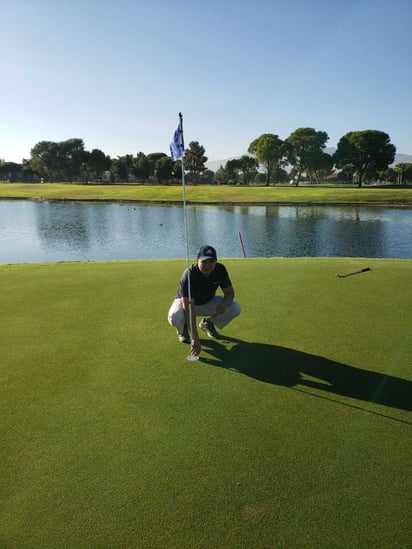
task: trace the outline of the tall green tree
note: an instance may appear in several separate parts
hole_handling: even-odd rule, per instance
[[[334,164],[333,156],[323,151],[318,151],[318,153],[314,153],[311,157],[308,164],[308,170],[311,183],[312,182],[319,183],[332,173],[332,169]]]
[[[12,162],[8,162],[0,161],[0,181],[14,182],[19,180],[22,172],[22,164]]]
[[[355,172],[359,187],[361,187],[363,182],[366,177],[375,177],[379,171],[385,170],[393,162],[396,152],[395,146],[391,144],[389,135],[384,132],[376,130],[352,131],[340,138],[334,157],[335,165],[339,168],[343,168],[347,166],[351,166]]]
[[[88,160],[89,167],[92,174],[94,178],[98,180],[101,179],[103,172],[109,170],[111,166],[111,158],[99,149],[93,149],[90,153]]]
[[[327,133],[322,131],[317,131],[313,128],[297,128],[286,140],[286,153],[288,161],[295,168],[295,183],[298,187],[303,172],[312,170],[313,171],[325,161],[321,154],[320,154],[326,146],[326,143],[329,138]]]
[[[239,170],[242,176],[242,183],[248,186],[255,177],[257,173],[257,169],[258,165],[255,158],[247,155],[242,155],[238,161]]]
[[[205,148],[196,141],[191,141],[189,145],[188,149],[185,150],[184,159],[184,164],[185,168],[189,173],[189,180],[190,178],[194,184],[200,182],[200,177],[206,169],[205,164],[209,158],[205,154]]]
[[[113,159],[111,165],[111,171],[114,177],[117,181],[124,182],[128,182],[129,178],[132,174],[133,159],[133,155],[128,155],[120,156],[119,155],[117,159]]]
[[[220,166],[217,170],[215,175],[216,181],[219,185],[224,185],[229,184],[230,178],[230,177],[226,168],[221,165]]]
[[[167,157],[166,153],[160,152],[156,152],[154,153],[150,153],[147,155],[147,159],[149,163],[149,176],[153,178],[156,182],[157,180],[156,165],[159,159]]]
[[[237,184],[249,184],[255,177],[257,173],[257,169],[258,165],[256,159],[253,157],[248,155],[244,155],[239,158],[228,160],[225,166],[225,172],[226,183]]]
[[[181,182],[182,178],[182,164],[181,160],[178,160],[172,163],[172,178],[176,181]]]
[[[173,161],[169,156],[165,155],[165,156],[158,159],[155,166],[155,170],[156,178],[158,183],[165,182],[169,182],[173,177]]]
[[[105,155],[105,153],[99,149],[94,149],[90,152],[88,151],[84,151],[83,155],[82,172],[83,178],[86,182],[90,179],[96,181],[102,181],[103,173],[111,168],[112,162],[110,156]]]
[[[80,175],[82,165],[86,159],[83,140],[79,138],[72,138],[60,142],[42,141],[36,144],[31,150],[31,163],[32,169],[50,180],[56,179],[63,180],[72,180]]]
[[[225,167],[227,178],[228,185],[229,184],[238,184],[240,181],[240,164],[239,159],[234,158],[236,159],[227,160]]]
[[[216,181],[216,176],[214,171],[212,170],[206,169],[202,174],[201,179],[201,183],[204,184],[214,184]]]
[[[412,163],[406,163],[406,168],[403,173],[403,182],[404,184],[412,182]]]
[[[258,164],[264,167],[266,174],[266,185],[269,185],[272,179],[273,174],[277,173],[277,169],[283,165],[285,153],[284,142],[280,139],[278,135],[270,134],[263,134],[250,143],[248,150],[250,154],[254,155]]]
[[[38,173],[42,177],[52,180],[59,177],[59,174],[64,172],[61,161],[60,148],[56,142],[48,141],[43,140],[37,143],[31,150],[31,165],[34,171]]]
[[[394,166],[395,173],[396,171],[397,176],[396,180],[399,185],[405,184],[409,179],[409,182],[412,178],[412,163],[399,163]]]
[[[85,160],[84,140],[77,138],[70,138],[70,139],[57,143],[59,150],[59,163],[64,175],[64,178],[73,181],[74,178],[80,176],[81,167]]]
[[[36,173],[32,168],[30,159],[27,159],[23,158],[22,160],[21,181],[26,181],[33,182],[39,179]]]
[[[396,183],[398,179],[398,175],[396,171],[396,170],[391,167],[388,167],[388,168],[384,170],[380,170],[378,173],[378,178],[380,182],[391,183]]]
[[[140,181],[148,181],[150,173],[150,164],[149,160],[146,155],[142,152],[138,152],[133,162],[133,173],[136,178]]]

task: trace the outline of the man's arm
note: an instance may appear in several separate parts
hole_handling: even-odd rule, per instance
[[[228,306],[233,302],[235,294],[233,286],[230,286],[226,288],[222,288],[223,293],[224,295],[222,301],[216,308],[216,315],[218,315],[223,314]]]
[[[186,323],[189,332],[190,334],[190,327],[192,327],[191,340],[191,354],[195,356],[199,356],[201,349],[201,345],[197,329],[196,320],[195,308],[193,302],[193,297],[192,302],[193,305],[190,309],[189,304],[189,298],[185,297],[182,297],[182,306],[185,313]],[[192,322],[190,322],[190,316],[189,311],[191,311],[191,318]]]

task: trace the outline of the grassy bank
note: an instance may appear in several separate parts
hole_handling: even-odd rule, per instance
[[[320,203],[379,204],[412,205],[412,188],[366,188],[331,186],[271,187],[211,186],[187,186],[187,200],[192,202],[205,203]],[[182,191],[180,186],[118,185],[97,185],[53,184],[38,184],[0,183],[0,198],[64,199],[69,200],[113,200],[182,202]]]
[[[243,312],[225,331],[226,340],[204,340],[201,362],[186,362],[187,346],[178,343],[174,330],[165,321],[185,260],[0,265],[0,347],[2,351],[0,366],[0,462],[0,546],[9,548],[108,547],[180,548],[347,547],[409,547],[412,533],[409,519],[411,400],[412,375],[410,370],[412,302],[411,292],[412,260],[312,259],[227,259]],[[371,266],[370,272],[342,279],[334,274]]]

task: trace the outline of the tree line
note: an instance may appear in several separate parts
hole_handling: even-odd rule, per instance
[[[147,155],[140,151],[135,155],[129,154],[112,158],[99,149],[87,151],[83,140],[79,138],[72,138],[61,142],[41,141],[32,148],[30,159],[23,159],[21,164],[0,160],[0,180],[9,181],[38,182],[42,181],[49,182],[57,181],[66,182],[148,183],[172,183],[181,181],[181,161],[173,162],[171,157],[162,152],[151,153]],[[214,173],[204,168],[208,158],[204,155],[205,149],[194,140],[185,151],[184,160],[185,169],[193,182],[200,182],[209,183],[214,181]]]
[[[395,159],[396,148],[390,141],[389,135],[384,132],[376,130],[353,131],[346,134],[339,140],[336,151],[332,155],[325,152],[326,144],[329,138],[325,131],[317,131],[313,128],[298,128],[284,141],[274,134],[263,134],[250,143],[248,150],[250,157],[246,155],[228,162],[217,171],[216,178],[229,182],[242,182],[246,184],[257,178],[267,185],[289,180],[291,184],[298,186],[303,179],[312,183],[318,183],[332,178],[356,183],[360,186],[367,181],[375,180],[397,183],[405,183],[412,180],[412,164],[398,164],[393,169],[389,167]],[[254,173],[257,167],[263,168],[263,173]],[[289,172],[284,168],[289,167]]]
[[[327,133],[310,128],[297,128],[285,141],[274,134],[262,134],[249,144],[248,153],[237,159],[229,160],[215,172],[207,169],[206,164],[205,148],[196,141],[190,142],[183,159],[186,181],[190,184],[236,184],[240,185],[261,184],[267,185],[288,182],[297,186],[302,180],[317,183],[337,177],[341,181],[350,181],[360,185],[371,180],[378,180],[401,184],[412,180],[412,164],[398,164],[393,168],[389,167],[394,161],[396,150],[388,134],[377,130],[354,131],[346,134],[339,141],[335,153],[331,155],[324,151],[329,138]],[[99,149],[87,151],[83,140],[79,138],[72,138],[61,142],[41,141],[32,148],[30,159],[23,159],[22,164],[0,161],[0,180],[35,182],[44,181],[128,183],[172,184],[181,182],[181,161],[174,162],[169,155],[162,152],[129,154],[112,158]]]

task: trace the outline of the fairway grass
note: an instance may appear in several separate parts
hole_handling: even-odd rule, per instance
[[[412,206],[412,188],[402,187],[397,188],[389,187],[364,187],[360,188],[352,186],[331,185],[275,186],[266,187],[217,185],[187,186],[187,199],[188,203],[211,204],[355,204],[406,206]],[[55,183],[39,184],[9,183],[0,183],[0,198],[34,199],[43,200],[64,200],[125,201],[178,203],[182,204],[182,189],[180,185],[111,185],[91,184],[87,185]]]
[[[200,362],[187,363],[188,346],[180,344],[166,318],[185,260],[153,260],[0,265],[0,460],[0,546],[8,549],[93,548],[211,548],[216,549],[354,547],[369,548],[410,547],[412,384],[411,362],[412,260],[323,258],[225,259],[243,312],[224,331],[222,341],[204,339]],[[372,271],[342,279],[335,275],[366,267]]]

